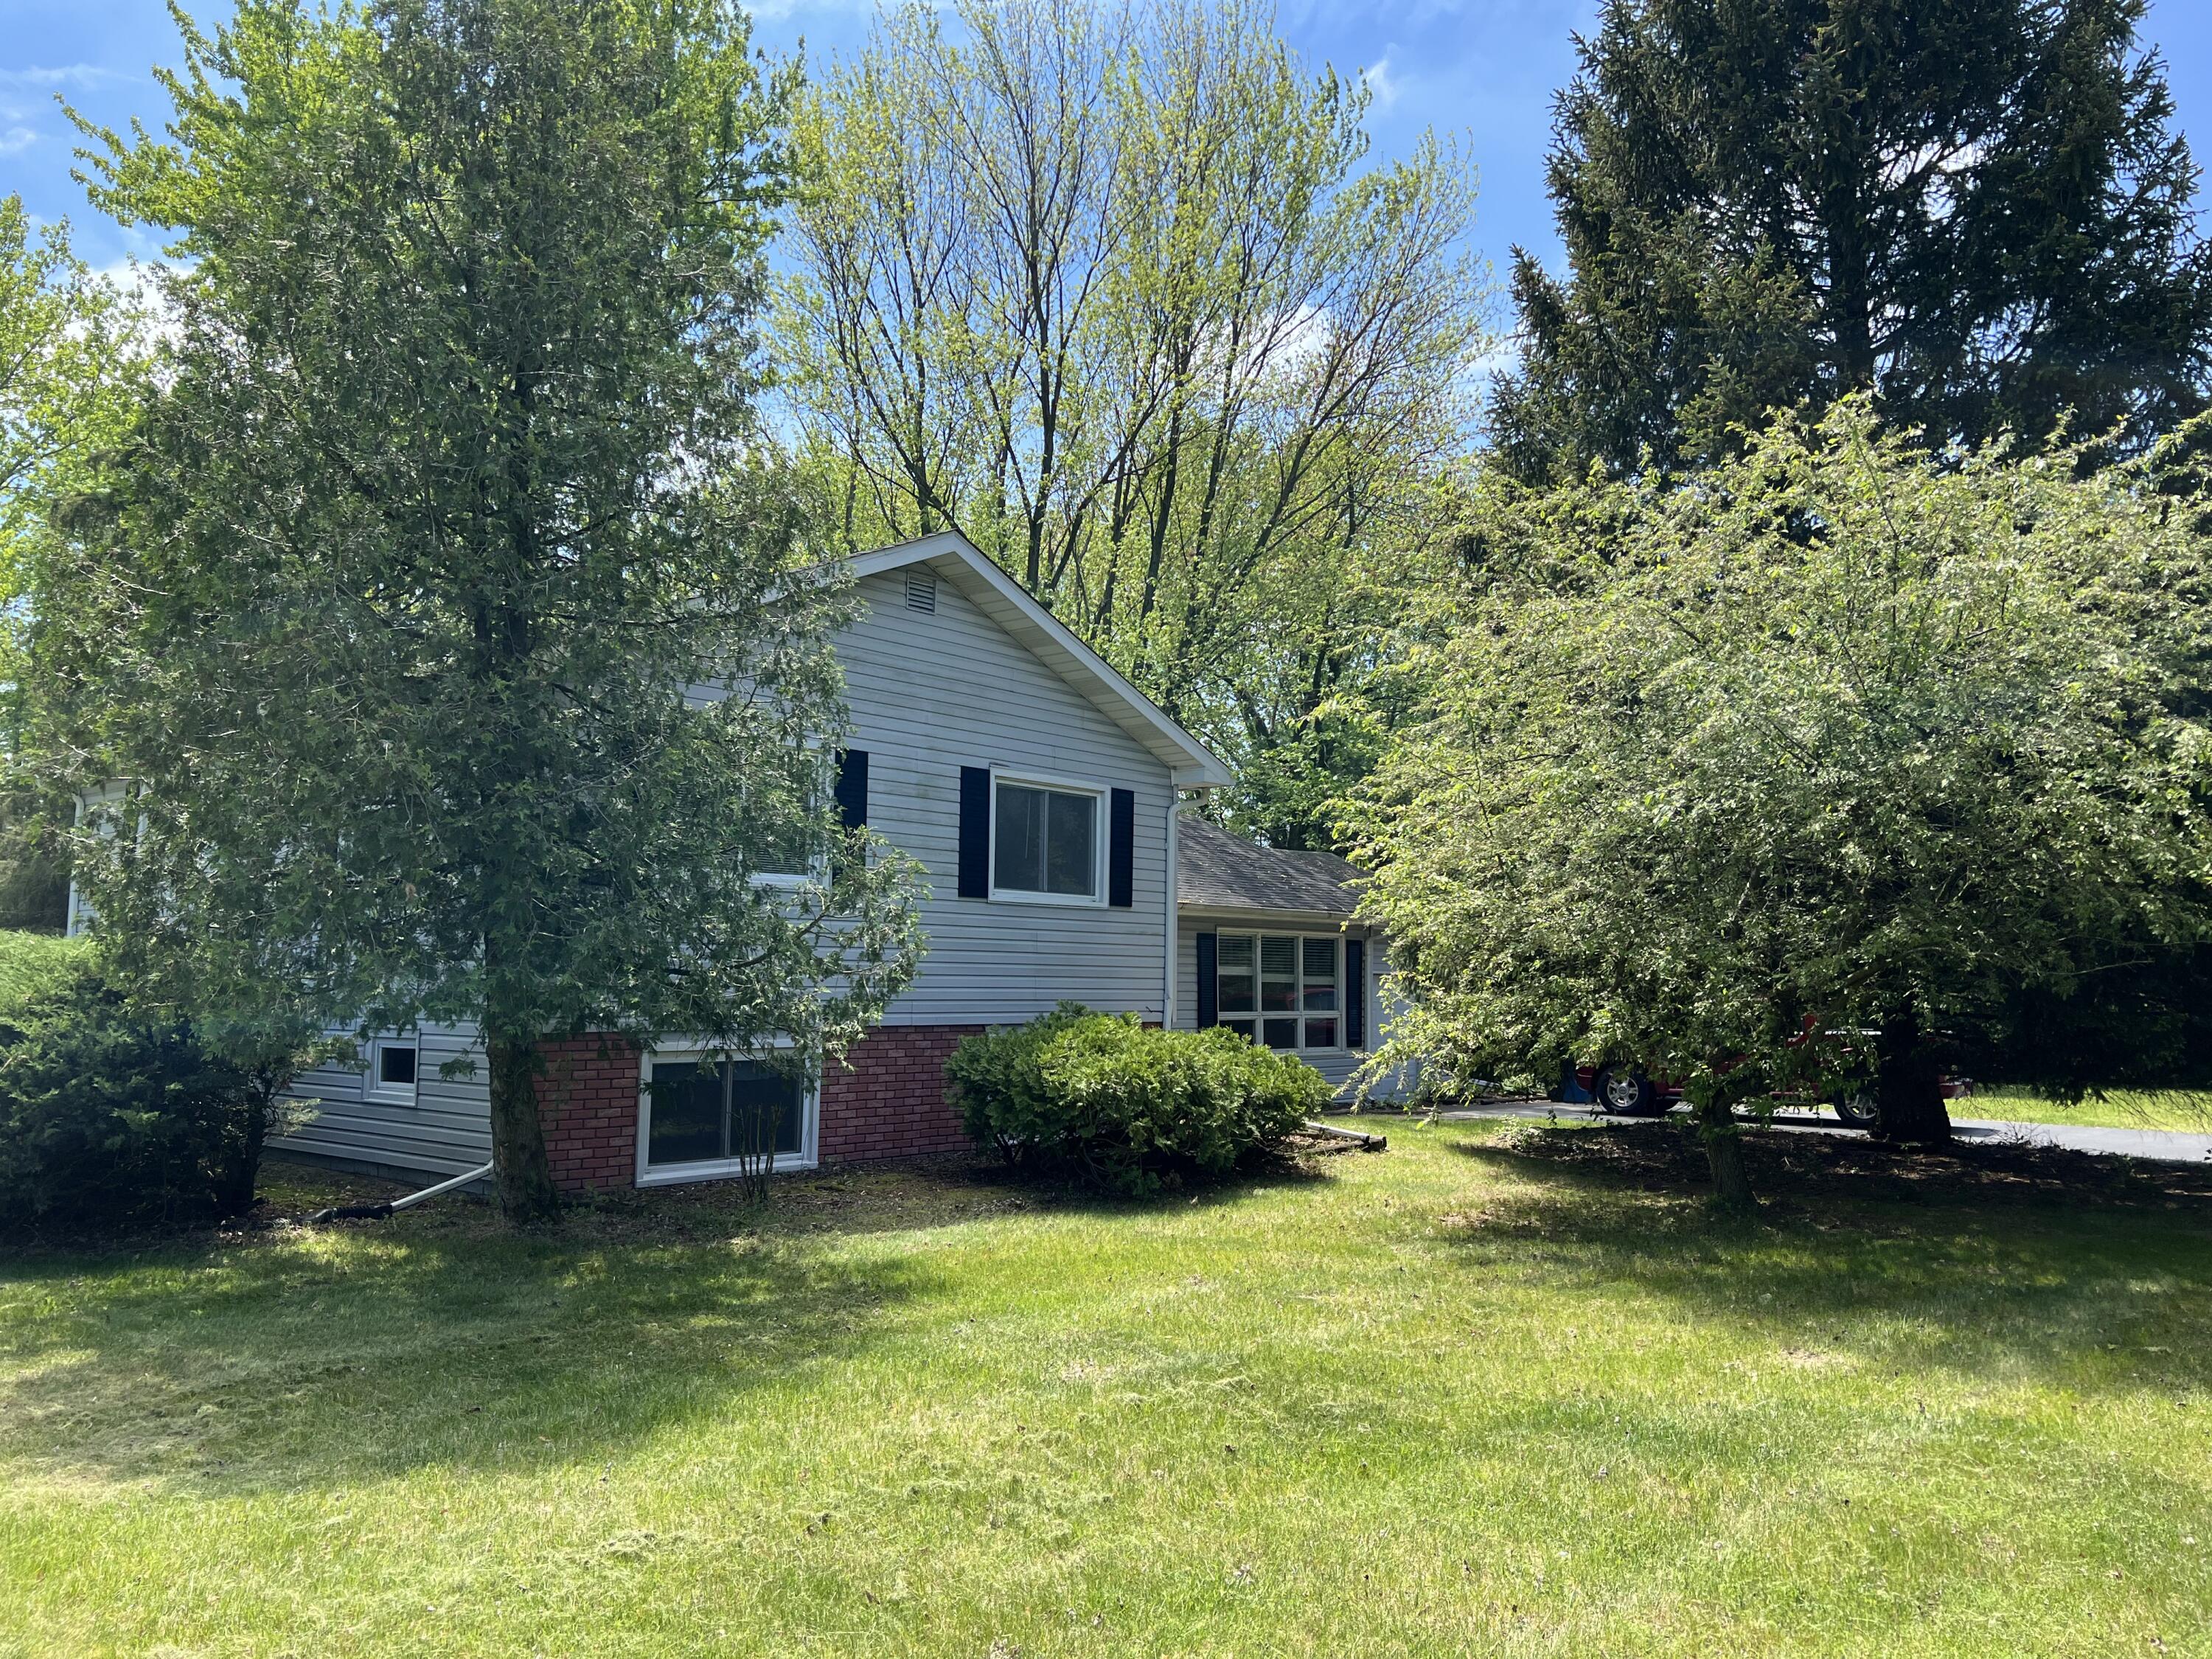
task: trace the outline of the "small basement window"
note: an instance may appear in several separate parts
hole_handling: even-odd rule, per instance
[[[370,1097],[395,1103],[413,1104],[416,1097],[420,1055],[418,1040],[412,1036],[374,1038],[370,1044],[367,1090]]]
[[[1285,1050],[1334,1049],[1340,1047],[1341,940],[1333,936],[1265,935],[1223,933],[1216,936],[1217,1013],[1220,1024],[1273,1048]]]
[[[1099,795],[1095,792],[1002,781],[996,782],[994,816],[993,896],[1095,902],[1100,891]]]

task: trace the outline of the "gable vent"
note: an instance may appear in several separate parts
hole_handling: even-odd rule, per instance
[[[920,570],[909,570],[905,576],[905,597],[907,607],[912,611],[934,615],[937,605],[937,580],[933,574]]]

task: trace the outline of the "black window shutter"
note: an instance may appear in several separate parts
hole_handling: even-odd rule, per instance
[[[1345,1009],[1346,1047],[1362,1050],[1366,1045],[1365,1024],[1367,1004],[1364,941],[1351,938],[1346,944],[1346,987]]]
[[[988,768],[965,767],[961,768],[957,870],[957,895],[963,898],[988,898],[989,894],[989,833],[991,803],[991,775]]]
[[[1118,788],[1110,791],[1110,819],[1109,896],[1111,907],[1133,908],[1133,848],[1135,824],[1135,799],[1133,791]]]
[[[841,825],[848,830],[862,827],[867,823],[869,756],[866,750],[848,749],[840,751],[835,794]]]
[[[1201,1030],[1218,1024],[1217,936],[1214,933],[1206,932],[1195,934],[1196,960],[1196,1025]]]

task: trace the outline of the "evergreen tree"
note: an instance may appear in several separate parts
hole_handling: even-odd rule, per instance
[[[1933,440],[1977,441],[2008,427],[2041,439],[2071,410],[2078,432],[2124,420],[2139,444],[2203,406],[2212,354],[2212,257],[2197,234],[2191,203],[2198,173],[2179,134],[2160,59],[2136,41],[2143,0],[1612,0],[1559,101],[1549,180],[1572,272],[1563,283],[1518,249],[1513,270],[1527,356],[1493,398],[1493,433],[1508,465],[1531,482],[1579,476],[1594,460],[1623,472],[1648,448],[1659,465],[1698,465],[1726,453],[1768,410],[1870,388],[1887,419],[1924,425]]]

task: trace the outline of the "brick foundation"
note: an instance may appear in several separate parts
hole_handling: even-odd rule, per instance
[[[829,1063],[823,1080],[819,1150],[823,1163],[890,1158],[971,1150],[974,1146],[946,1098],[944,1065],[960,1040],[985,1029],[979,1025],[880,1026],[854,1046],[844,1066]]]
[[[944,1065],[959,1040],[984,1029],[982,1025],[881,1027],[854,1046],[845,1064],[830,1063],[822,1083],[818,1150],[823,1164],[959,1152],[973,1146],[946,1098]],[[538,1086],[540,1114],[555,1184],[564,1193],[625,1190],[635,1186],[641,1081],[640,1054],[634,1047],[617,1039],[587,1036],[544,1044],[545,1070]]]
[[[635,1185],[641,1080],[641,1055],[633,1045],[617,1039],[589,1036],[544,1044],[545,1069],[538,1082],[539,1113],[556,1187],[566,1193],[629,1189]]]

